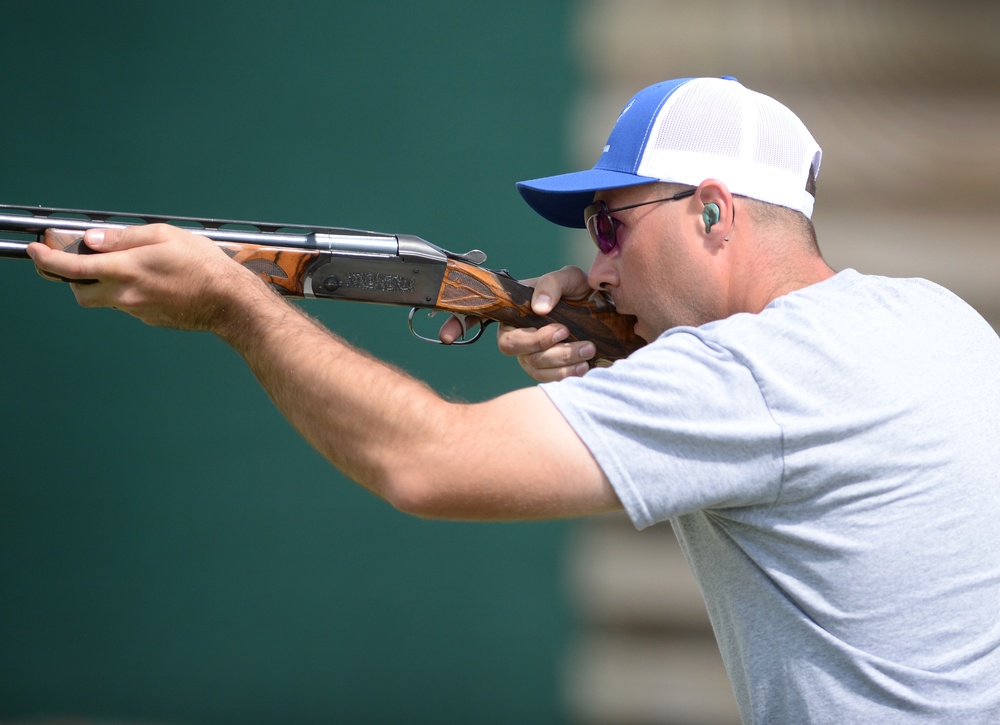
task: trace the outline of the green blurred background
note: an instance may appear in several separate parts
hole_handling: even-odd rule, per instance
[[[211,336],[152,329],[111,310],[80,310],[67,288],[40,279],[27,261],[0,264],[3,319],[0,518],[0,722],[59,719],[172,723],[549,723],[564,719],[559,675],[572,625],[564,599],[561,560],[567,528],[559,524],[480,525],[427,522],[406,517],[346,481],[299,439],[270,404],[238,357]],[[175,1],[167,2],[8,2],[3,7],[0,203],[336,225],[416,234],[456,252],[478,247],[490,253],[488,264],[525,276],[550,269],[559,259],[557,233],[534,216],[516,195],[513,182],[566,167],[562,131],[575,80],[567,54],[567,2],[296,2]],[[524,384],[520,371],[487,340],[472,349],[441,349],[410,338],[403,308],[311,301],[304,307],[341,334],[427,380],[445,395],[477,401]],[[477,456],[456,439],[455,455]]]

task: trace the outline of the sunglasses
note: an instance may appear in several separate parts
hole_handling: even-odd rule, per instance
[[[678,193],[673,196],[610,209],[604,201],[598,201],[586,207],[584,211],[585,224],[593,240],[601,253],[608,254],[617,247],[617,236],[616,232],[619,222],[610,215],[614,213],[646,205],[679,200],[694,195],[697,189],[690,189]]]

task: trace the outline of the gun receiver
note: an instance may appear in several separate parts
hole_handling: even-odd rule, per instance
[[[413,330],[413,314],[420,309],[475,316],[485,321],[474,336],[457,344],[475,343],[491,320],[525,329],[559,321],[569,329],[571,340],[591,340],[597,348],[595,364],[607,364],[626,356],[646,343],[634,333],[635,318],[617,313],[610,298],[599,292],[582,301],[561,300],[547,317],[535,316],[530,307],[532,288],[514,279],[506,270],[492,270],[482,266],[487,256],[479,250],[457,255],[413,235],[396,235],[342,228],[65,209],[0,205],[0,245],[0,257],[28,259],[25,249],[34,240],[70,253],[91,253],[81,241],[88,228],[114,228],[136,224],[169,223],[212,240],[233,259],[254,272],[281,294],[293,297],[335,299],[410,307],[410,331],[421,339],[430,340]]]

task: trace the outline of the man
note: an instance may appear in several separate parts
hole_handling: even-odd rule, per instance
[[[562,327],[502,331],[500,346],[547,383],[474,405],[450,404],[416,381],[352,348],[273,294],[261,281],[206,242],[176,228],[159,226],[87,232],[86,244],[102,254],[74,257],[33,244],[30,251],[40,269],[72,279],[98,279],[98,284],[72,286],[81,305],[117,307],[152,324],[213,331],[241,353],[283,413],[335,466],[394,505],[417,515],[479,519],[518,519],[583,515],[624,508],[639,528],[670,520],[703,590],[743,718],[753,723],[997,722],[1000,718],[1000,501],[1000,341],[986,323],[959,299],[929,282],[868,277],[849,270],[836,274],[822,261],[809,220],[821,151],[798,118],[784,106],[729,79],[681,79],[643,89],[624,109],[592,170],[522,183],[521,194],[541,215],[561,225],[589,227],[599,251],[588,276],[570,268],[540,278],[532,304],[544,314],[555,299],[601,288],[638,321],[635,329],[650,344],[611,367],[584,372],[588,343],[566,343]],[[453,454],[458,441],[480,452],[474,463]]]

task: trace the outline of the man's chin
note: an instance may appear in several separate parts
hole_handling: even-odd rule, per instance
[[[648,343],[654,337],[648,327],[645,326],[641,320],[637,320],[634,326],[633,330],[636,335],[644,340]]]

